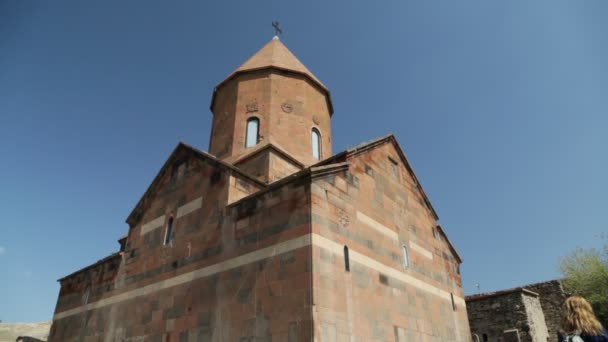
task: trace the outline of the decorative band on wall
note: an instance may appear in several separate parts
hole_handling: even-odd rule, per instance
[[[359,211],[355,214],[357,215],[357,219],[375,230],[389,238],[393,240],[398,242],[399,238],[398,237],[398,233],[385,226]]]
[[[180,218],[193,212],[201,208],[202,206],[202,197],[199,197],[194,200],[187,203],[181,206],[177,209],[176,218]],[[142,236],[150,232],[163,226],[165,222],[165,215],[162,215],[147,223],[141,226],[140,235]]]
[[[412,241],[410,241],[410,245],[411,249],[431,260],[433,260],[433,254],[428,250],[419,245]]]
[[[291,251],[307,246],[314,245],[340,255],[343,251],[343,246],[316,234],[311,234],[275,244],[271,246],[186,273],[177,276],[109,297],[75,308],[58,313],[53,316],[53,320],[57,320],[84,312],[157,292],[172,287],[188,283],[194,280],[206,277]],[[396,269],[381,263],[351,249],[350,254],[350,259],[358,263],[437,296],[451,302],[452,294]],[[454,296],[454,300],[460,305],[465,306],[464,298]]]
[[[113,296],[75,308],[58,313],[54,315],[53,320],[57,320],[86,311],[102,307],[146,295],[175,286],[191,282],[191,281],[209,276],[271,257],[311,245],[311,235],[306,235],[294,239],[282,242],[272,246],[249,253],[189,272],[161,281]]]
[[[162,227],[165,221],[165,215],[163,215],[141,226],[140,235],[142,236],[158,228]]]
[[[176,217],[179,218],[191,213],[196,210],[201,208],[202,206],[202,197],[199,197],[194,200],[187,203],[181,206],[177,209]]]
[[[375,260],[357,252],[351,248],[349,254],[350,260],[354,261],[367,267],[386,275],[390,276],[407,284],[415,287],[451,302],[452,298],[452,293],[448,292],[407,274],[399,270],[381,263]],[[321,236],[316,234],[312,234],[312,244],[319,247],[327,250],[339,255],[343,254],[343,246]],[[465,306],[465,302],[464,298],[454,296],[454,301],[463,306]]]

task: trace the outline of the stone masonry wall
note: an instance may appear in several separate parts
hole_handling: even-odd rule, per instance
[[[240,169],[249,175],[263,182],[268,183],[269,177],[269,171],[270,157],[268,151],[262,151],[258,153],[239,162],[235,165]]]
[[[432,232],[436,222],[426,207],[409,174],[403,166],[392,143],[387,144],[348,159],[348,169],[337,174],[314,180],[311,186],[312,200],[313,262],[313,285],[315,340],[327,342],[342,341],[471,341],[459,275],[455,273],[457,263],[446,242],[435,237]],[[404,266],[403,245],[408,248],[409,264]]]
[[[210,153],[222,159],[245,154],[246,124],[248,119],[254,117],[259,119],[259,144],[271,142],[285,151],[305,165],[310,165],[318,161],[312,157],[311,136],[311,128],[317,128],[321,135],[321,160],[332,155],[331,140],[331,118],[325,94],[306,77],[278,70],[260,70],[238,75],[217,90],[213,113],[213,123],[210,147]],[[274,174],[269,179],[275,180]]]
[[[204,162],[189,159],[186,168],[177,178],[168,173],[140,221],[129,232],[126,249],[113,281],[111,290],[91,297],[86,305],[79,301],[84,291],[79,287],[70,292],[63,287],[59,297],[49,341],[292,341],[308,341],[312,339],[311,294],[310,197],[307,183],[294,182],[256,196],[245,198],[226,206],[230,189],[238,184],[229,173]],[[174,217],[174,239],[168,246],[164,242],[168,217]],[[239,193],[248,189],[242,186]]]
[[[527,319],[527,315],[522,296],[520,291],[516,291],[497,296],[484,299],[472,300],[467,299],[467,310],[472,334],[478,336],[481,341],[492,341],[494,342],[503,341],[503,331],[510,329],[517,329],[520,333],[521,342],[530,341],[530,339],[524,339],[521,333],[528,329]]]
[[[534,341],[543,342],[548,341],[549,336],[545,319],[541,305],[541,303],[538,296],[533,295],[523,292],[523,301],[525,306],[528,319],[529,330],[529,334],[533,342]]]
[[[274,151],[270,144],[265,146],[266,147],[254,152],[235,163],[237,167],[249,175],[265,183],[271,183],[293,174],[301,170],[301,167],[281,154]]]
[[[60,280],[60,291],[57,304],[57,307],[64,308],[71,308],[89,303],[97,300],[113,290],[115,279],[122,261],[122,257],[121,253],[116,253],[88,267]]]
[[[273,182],[283,178],[300,171],[300,167],[292,162],[288,160],[279,154],[273,151],[271,151],[269,155],[269,161],[271,173],[270,171],[269,176],[269,182]]]
[[[479,341],[495,341],[502,342],[517,341],[517,335],[520,342],[545,342],[548,338],[547,329],[538,294],[524,289],[519,288],[511,290],[500,291],[495,293],[483,294],[467,297],[467,307],[471,329],[474,339],[479,338]]]
[[[523,287],[539,294],[539,297],[548,330],[550,341],[557,341],[557,333],[560,328],[562,316],[563,305],[568,295],[564,291],[558,279],[551,281],[527,285]]]

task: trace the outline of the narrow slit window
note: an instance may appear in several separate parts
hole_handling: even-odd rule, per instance
[[[166,245],[170,244],[172,242],[174,233],[173,230],[173,217],[171,217],[168,222],[167,225],[164,243]]]
[[[453,293],[450,293],[451,297],[451,300],[453,311],[456,311],[456,306]]]
[[[251,118],[247,120],[246,137],[246,148],[252,147],[258,144],[259,140],[259,119],[255,118]]]
[[[409,258],[407,246],[403,245],[402,247],[403,257],[403,265],[405,268],[409,267]]]
[[[403,342],[407,341],[405,330],[404,328],[396,326],[394,326],[394,333],[395,341],[398,342]]]
[[[320,160],[321,156],[321,137],[319,131],[315,128],[313,128],[311,134],[312,155],[315,159]]]
[[[90,294],[91,290],[90,286],[87,286],[83,294],[82,299],[82,304],[85,305],[89,303]]]
[[[399,165],[397,161],[389,156],[388,158],[390,162],[390,169],[391,175],[394,179],[398,181],[400,180]]]
[[[347,246],[344,246],[344,259],[345,269],[348,273],[350,270],[349,251],[349,250]]]

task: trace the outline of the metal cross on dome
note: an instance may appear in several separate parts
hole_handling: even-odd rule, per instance
[[[275,30],[275,35],[278,36],[283,33],[279,25],[279,23],[278,21],[274,21],[273,20],[272,25]]]

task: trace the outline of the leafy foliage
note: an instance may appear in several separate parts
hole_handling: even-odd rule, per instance
[[[608,244],[605,244],[603,250],[592,249],[586,250],[579,247],[561,260],[560,265],[560,269],[564,276],[563,285],[566,291],[583,296],[592,304],[595,313],[598,318],[604,327],[608,327]]]

